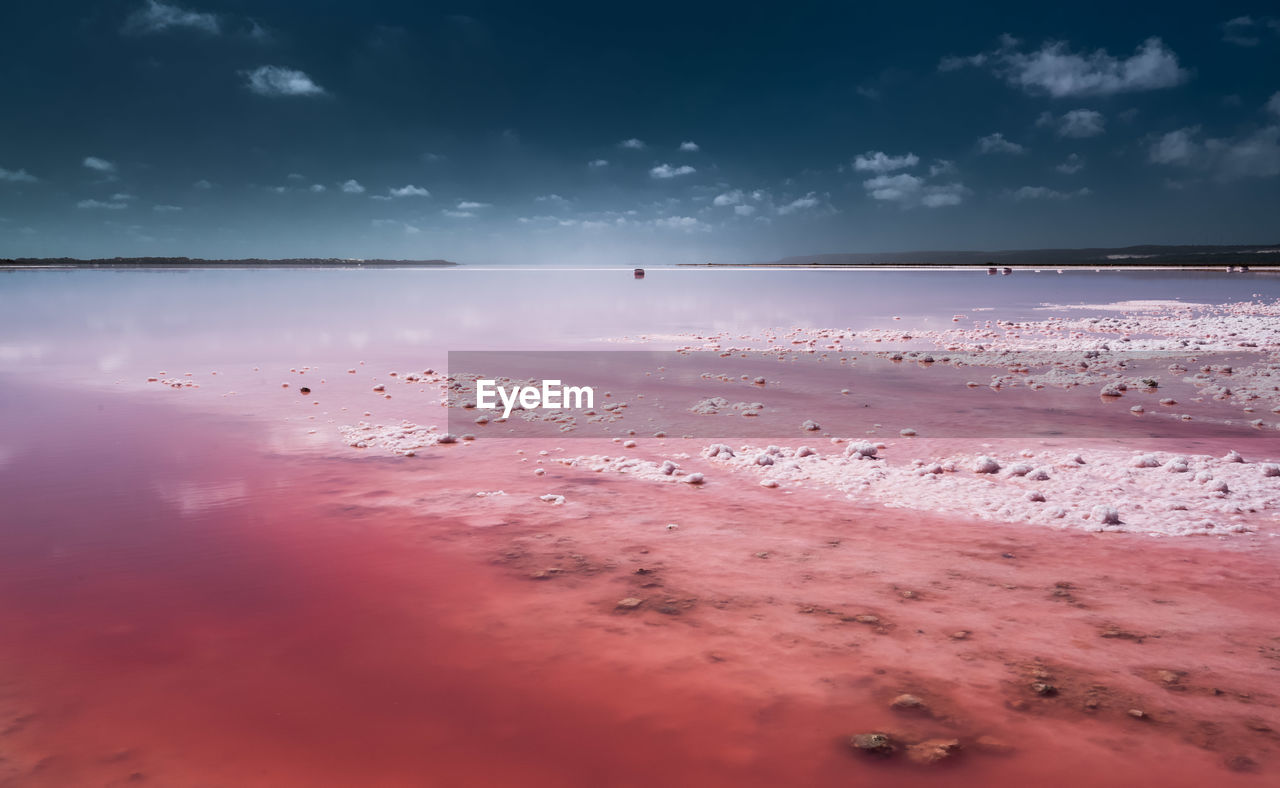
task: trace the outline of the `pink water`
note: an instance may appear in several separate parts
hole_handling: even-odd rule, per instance
[[[205,287],[177,288],[164,278],[125,285],[101,311],[41,324],[69,302],[91,303],[81,281],[34,280],[3,292],[10,306],[21,291],[25,321],[5,324],[0,501],[0,785],[324,785],[1135,785],[1270,785],[1279,766],[1277,542],[1263,534],[1223,540],[1060,531],[891,509],[800,489],[782,497],[751,482],[653,486],[554,464],[539,478],[521,460],[553,444],[482,440],[405,458],[346,449],[333,427],[369,408],[388,418],[423,417],[426,399],[374,397],[369,380],[467,339],[465,308],[450,307],[448,320],[353,299],[348,313],[330,288],[313,314],[283,293],[305,290],[306,278],[272,292],[282,312],[246,319],[229,288],[220,313]],[[905,739],[997,737],[1013,749],[1002,756],[970,746],[953,762],[930,767],[860,757],[843,743],[852,732],[887,730]],[[933,716],[904,716],[887,706],[902,691],[925,698]],[[145,382],[160,370],[199,378],[200,389],[168,390]],[[1190,432],[1181,450],[1223,450],[1225,437]],[[334,382],[323,398],[301,397],[295,387],[319,375]],[[598,322],[561,325],[560,343],[609,328]],[[560,440],[582,454],[616,450],[606,439]],[[1027,688],[1047,674],[1061,693],[1042,699]],[[529,503],[552,488],[570,496],[565,507]],[[362,323],[376,337],[358,349],[348,345]],[[172,304],[205,300],[197,321]],[[671,330],[684,319],[655,318],[647,330]],[[642,598],[637,610],[618,611],[618,600]],[[875,614],[879,626],[844,619]],[[481,310],[469,325],[491,330]]]

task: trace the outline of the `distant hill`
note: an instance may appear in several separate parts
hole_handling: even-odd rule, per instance
[[[886,265],[893,266],[1013,266],[1047,267],[1156,266],[1212,266],[1235,265],[1280,266],[1280,245],[1183,246],[1140,245],[1113,248],[1053,249],[986,251],[936,251],[824,254],[789,257],[775,261],[743,264],[753,266],[822,266],[841,267]],[[712,266],[736,264],[707,263]]]
[[[265,259],[257,258],[235,259],[210,259],[179,257],[143,257],[135,258],[117,257],[97,259],[55,258],[32,258],[0,259],[0,267],[70,267],[105,268],[128,267],[142,268],[295,267],[447,267],[461,265],[455,262],[444,260],[413,260],[314,258]]]

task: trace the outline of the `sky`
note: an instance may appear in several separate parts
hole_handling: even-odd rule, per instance
[[[0,12],[0,257],[73,256],[444,258],[467,263],[598,265],[768,261],[786,256],[844,252],[1280,242],[1280,7],[1273,3],[978,4],[728,3],[282,2],[278,0],[68,0],[9,4]]]

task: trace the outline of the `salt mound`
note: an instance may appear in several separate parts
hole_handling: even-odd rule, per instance
[[[979,456],[975,462],[974,467],[974,472],[982,474],[995,474],[1000,470],[1000,466],[997,460],[989,456]]]

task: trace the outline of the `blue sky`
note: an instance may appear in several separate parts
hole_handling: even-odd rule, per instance
[[[1280,10],[1273,4],[1076,4],[1056,9],[1017,4],[586,4],[111,0],[9,5],[0,24],[0,256],[445,257],[466,262],[601,264],[760,260],[822,252],[1019,248],[1167,243],[1276,243],[1280,200]]]

